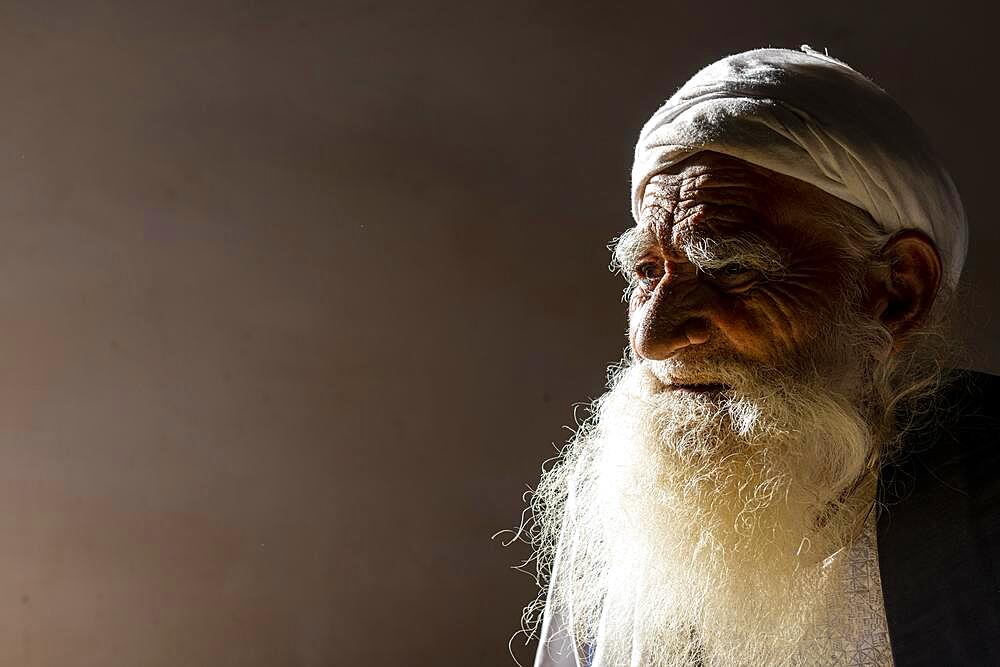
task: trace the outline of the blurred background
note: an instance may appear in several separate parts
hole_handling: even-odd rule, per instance
[[[528,555],[523,544],[505,548],[490,536],[519,522],[523,495],[573,424],[573,406],[603,392],[606,365],[618,359],[625,342],[621,282],[608,272],[607,242],[628,227],[627,182],[634,139],[647,116],[694,71],[722,55],[764,45],[826,48],[890,90],[928,132],[964,196],[972,228],[961,329],[974,367],[999,372],[1000,230],[994,223],[994,23],[952,4],[931,16],[910,2],[862,3],[535,3],[401,2],[8,2],[0,5],[0,508],[0,666],[136,666],[514,665],[507,645],[534,590],[533,579],[510,568]],[[534,647],[514,640],[513,653],[526,663]]]

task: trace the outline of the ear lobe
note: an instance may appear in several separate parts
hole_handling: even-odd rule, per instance
[[[898,349],[901,339],[926,318],[936,297],[942,274],[941,262],[935,246],[924,233],[914,230],[906,230],[893,236],[885,245],[880,254],[881,266],[873,268],[868,274],[869,306],[873,315],[878,318],[894,338],[894,349]]]

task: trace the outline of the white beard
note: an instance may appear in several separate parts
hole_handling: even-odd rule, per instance
[[[865,417],[840,390],[825,389],[819,382],[759,375],[731,362],[697,367],[734,388],[720,397],[665,392],[646,361],[623,370],[609,392],[597,402],[594,422],[580,432],[556,467],[544,473],[534,503],[538,525],[538,558],[544,563],[553,560],[558,542],[558,571],[552,586],[552,602],[569,619],[575,641],[595,646],[605,665],[754,665],[787,663],[811,629],[824,622],[824,595],[840,573],[836,567],[821,567],[823,560],[847,545],[859,529],[872,500],[871,476],[865,477],[873,437]],[[686,369],[666,363],[655,367],[660,377]]]

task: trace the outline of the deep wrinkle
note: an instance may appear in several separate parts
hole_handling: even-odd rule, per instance
[[[657,262],[663,268],[644,281],[640,275],[630,301],[630,342],[636,357],[654,361],[678,355],[691,356],[718,352],[774,367],[819,335],[835,305],[832,298],[847,278],[838,270],[844,242],[834,231],[816,222],[843,209],[844,203],[812,186],[730,157],[705,151],[652,178],[646,188],[640,223],[640,238],[651,243],[644,249],[638,246],[638,263]],[[694,260],[692,247],[730,247],[738,241],[755,248],[760,262],[773,267],[769,273],[755,266],[738,265],[727,272],[701,269]],[[723,267],[724,253],[713,268]]]

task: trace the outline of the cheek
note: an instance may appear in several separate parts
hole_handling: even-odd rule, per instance
[[[803,349],[824,321],[824,317],[800,295],[789,289],[775,285],[759,287],[743,295],[722,295],[713,306],[713,318],[715,326],[742,357],[774,365]]]

